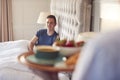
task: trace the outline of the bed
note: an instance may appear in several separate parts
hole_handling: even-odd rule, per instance
[[[30,41],[26,40],[18,40],[14,41],[4,42],[0,43],[0,80],[49,80],[48,78],[50,77],[45,73],[41,71],[41,72],[31,68],[27,67],[26,66],[19,63],[17,59],[17,58],[20,54],[28,51],[28,47],[27,49],[28,43]]]
[[[65,38],[70,40],[71,39],[76,39],[80,32],[89,31],[90,31],[90,13],[91,7],[88,0],[51,0],[51,13],[55,15],[56,16],[58,25],[57,24],[56,30],[58,30],[61,39]],[[27,40],[15,40],[17,41],[12,41],[4,42],[0,43],[0,80],[52,80],[50,75],[45,72],[39,71],[35,69],[33,69],[19,63],[17,59],[17,56],[20,55],[20,54],[28,51],[28,45],[29,41]],[[64,76],[64,78],[65,80],[69,80],[69,79]],[[63,80],[63,75],[61,75],[61,80]],[[87,13],[87,14],[84,13],[88,12]],[[87,26],[86,24],[87,22]]]
[[[51,13],[55,15],[57,19],[58,23],[57,21],[58,25],[57,23],[57,31],[59,32],[60,36],[61,39],[65,39],[64,38],[69,40],[74,39],[76,39],[79,34],[79,33],[84,32],[89,32],[91,29],[90,24],[91,26],[90,22],[91,24],[91,14],[92,4],[92,0],[51,0]]]

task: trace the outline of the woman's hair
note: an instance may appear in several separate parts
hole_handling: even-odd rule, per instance
[[[53,15],[48,15],[47,18],[53,18],[56,25],[56,17]]]

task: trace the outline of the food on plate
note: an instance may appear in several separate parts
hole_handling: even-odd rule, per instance
[[[83,41],[79,41],[75,42],[75,40],[70,40],[64,39],[62,40],[57,40],[55,43],[56,46],[67,47],[79,47],[83,46],[85,42]]]
[[[61,55],[66,56],[67,56],[67,57],[72,55],[73,54],[77,52],[80,52],[82,48],[85,43],[84,41],[77,41],[77,42],[74,40],[70,40],[65,39],[61,40],[58,40],[52,45],[59,48],[60,50],[59,51]],[[61,44],[62,42],[62,46]]]
[[[65,39],[63,40],[57,40],[55,44],[57,46],[65,46],[65,44],[67,40]]]
[[[78,52],[74,54],[68,58],[65,62],[68,66],[75,66],[76,63],[80,54],[79,52]]]
[[[78,41],[77,43],[76,41],[76,46],[82,46],[86,43],[83,41]]]
[[[75,45],[75,44],[74,40],[68,40],[70,41],[66,41],[65,46],[66,47],[74,47]]]

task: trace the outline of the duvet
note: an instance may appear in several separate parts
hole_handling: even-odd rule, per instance
[[[4,42],[0,43],[0,80],[51,80],[49,74],[47,76],[47,73],[41,71],[35,70],[37,69],[32,69],[24,65],[19,63],[17,59],[18,55],[19,55],[24,52],[27,52],[28,50],[28,42],[30,41],[26,40],[16,40],[18,41],[14,41]]]

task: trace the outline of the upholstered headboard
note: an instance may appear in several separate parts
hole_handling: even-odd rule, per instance
[[[80,32],[89,31],[90,25],[89,25],[90,23],[88,23],[86,20],[85,22],[86,16],[86,14],[85,14],[89,7],[86,6],[90,6],[87,4],[89,3],[85,1],[87,0],[51,0],[51,13],[55,15],[57,19],[58,23],[57,21],[58,25],[57,23],[58,29],[58,31],[61,39],[64,39],[65,38],[69,40],[74,39],[77,37]],[[87,16],[87,20],[89,20],[89,22],[90,22],[90,17]],[[87,27],[85,23],[87,22],[87,23]]]

